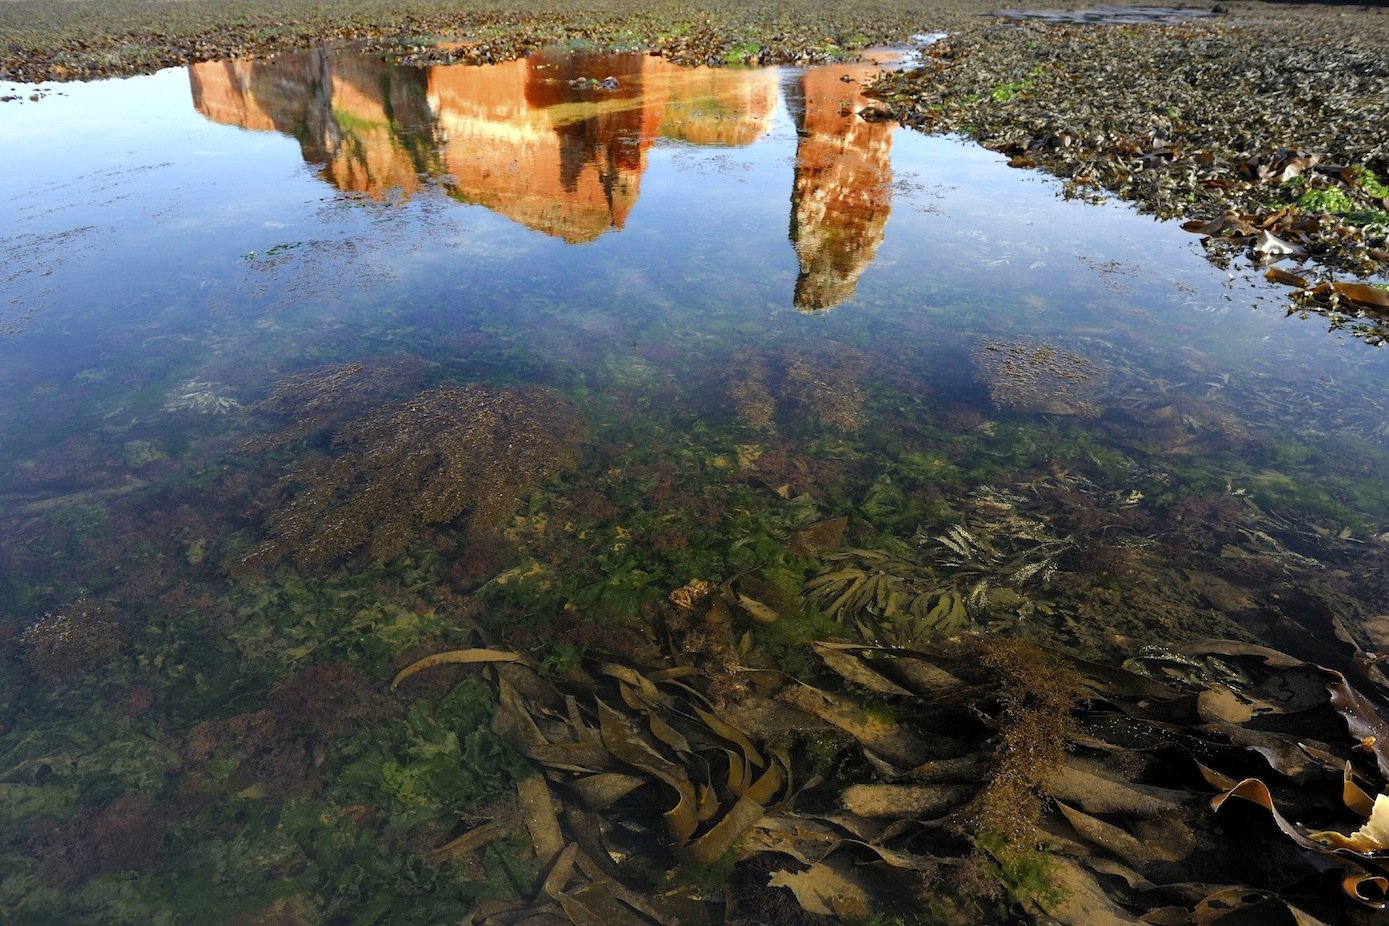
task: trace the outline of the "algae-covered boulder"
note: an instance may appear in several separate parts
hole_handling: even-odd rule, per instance
[[[383,560],[399,554],[423,525],[446,523],[465,516],[468,527],[496,525],[548,477],[574,462],[582,428],[576,408],[545,389],[502,389],[465,385],[435,387],[398,403],[373,406],[353,416],[334,421],[326,449],[296,464],[279,482],[284,501],[265,521],[269,538],[252,553],[250,560],[264,562],[289,556],[302,564],[319,564],[359,551],[370,559]]]
[[[60,683],[78,678],[113,661],[120,653],[127,641],[128,635],[123,622],[116,610],[101,602],[83,598],[55,612],[46,613],[20,635],[20,643],[29,667],[45,682]]]
[[[971,358],[979,378],[987,387],[991,398],[997,408],[1039,414],[1096,417],[1102,409],[1094,400],[1097,391],[1107,380],[1107,371],[1093,361],[1050,344],[1008,343],[989,342],[972,351]]]

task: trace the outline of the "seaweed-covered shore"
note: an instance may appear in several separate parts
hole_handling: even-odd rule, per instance
[[[80,79],[148,72],[158,68],[217,58],[269,55],[322,42],[362,42],[388,56],[419,62],[508,60],[549,44],[582,41],[598,47],[653,50],[681,63],[710,64],[833,60],[871,44],[901,44],[920,31],[964,28],[989,8],[980,0],[952,0],[944,5],[878,0],[845,5],[803,0],[787,3],[706,0],[697,4],[601,0],[577,6],[557,0],[504,4],[434,0],[370,0],[352,4],[337,0],[249,0],[146,3],[139,0],[48,2],[41,0],[0,1],[0,79],[27,81]]]
[[[1389,79],[1389,17],[1384,9],[1237,4],[1220,14],[1168,22],[1092,24],[1018,15],[949,35],[928,49],[922,67],[885,76],[876,87],[886,115],[925,130],[963,133],[1008,155],[1016,167],[1040,167],[1065,179],[1075,196],[1109,191],[1163,218],[1181,218],[1224,250],[1244,250],[1257,259],[1304,258],[1338,271],[1369,275],[1384,270],[1389,230],[1389,144],[1381,128],[1389,122],[1389,97],[1382,91]]]

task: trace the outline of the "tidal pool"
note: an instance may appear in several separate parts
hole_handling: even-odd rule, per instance
[[[1217,267],[1192,236],[1118,206],[1065,201],[1056,185],[971,145],[860,118],[874,66],[687,71],[654,56],[549,51],[503,65],[410,69],[325,50],[263,61],[214,62],[129,80],[67,85],[0,107],[0,243],[6,256],[0,300],[0,795],[0,908],[24,922],[440,922],[538,891],[541,868],[512,795],[530,767],[494,722],[486,673],[426,674],[393,692],[391,674],[429,652],[487,647],[523,656],[557,677],[599,652],[668,663],[730,711],[770,676],[810,675],[805,643],[825,639],[909,648],[973,634],[1023,639],[1110,664],[1196,639],[1255,641],[1345,671],[1385,642],[1389,360],[1352,330],[1286,311],[1285,296],[1251,269]],[[487,826],[473,847],[438,848]]]

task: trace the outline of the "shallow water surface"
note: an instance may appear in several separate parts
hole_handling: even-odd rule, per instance
[[[397,68],[346,53],[316,52],[75,86],[0,108],[3,275],[0,401],[0,786],[5,796],[0,904],[28,922],[401,921],[455,916],[534,877],[519,843],[452,867],[423,851],[497,816],[525,764],[488,726],[492,694],[477,675],[388,692],[392,672],[427,652],[489,645],[522,653],[559,673],[586,652],[674,660],[709,681],[715,699],[738,700],[735,668],[803,672],[805,640],[828,637],[906,647],[971,633],[1020,637],[1103,661],[1209,636],[1259,641],[1343,669],[1384,630],[1388,366],[1384,353],[1315,317],[1287,316],[1282,295],[1253,273],[1213,266],[1191,236],[1120,207],[1080,204],[986,150],[860,118],[871,64],[799,70],[682,70],[655,56],[547,52],[489,67]]]

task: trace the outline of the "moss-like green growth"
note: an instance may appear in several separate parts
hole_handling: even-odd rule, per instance
[[[848,639],[850,635],[847,629],[819,611],[812,610],[808,612],[785,617],[773,623],[752,625],[750,631],[753,636],[753,650],[764,657],[767,661],[793,677],[806,677],[814,671],[815,664],[806,651],[806,645],[813,641]]]
[[[346,134],[350,136],[389,129],[388,123],[364,119],[346,110],[334,108],[331,113],[334,123]]]
[[[542,674],[559,677],[565,676],[577,668],[583,658],[585,652],[583,647],[563,641],[555,641],[546,648],[545,655],[540,664]]]
[[[746,848],[742,841],[737,841],[717,859],[705,864],[687,863],[674,870],[669,877],[669,881],[672,886],[678,885],[692,888],[699,892],[712,894],[722,891],[728,883],[735,866],[744,856]]]
[[[760,43],[746,41],[732,46],[725,51],[722,58],[724,64],[730,66],[737,66],[757,62],[761,49]]]
[[[1356,173],[1358,184],[1361,190],[1374,197],[1381,199],[1389,198],[1389,185],[1383,181],[1370,169],[1358,169]]]
[[[1321,189],[1307,189],[1297,200],[1298,207],[1304,211],[1334,214],[1342,214],[1355,210],[1355,202],[1344,190],[1336,187]]]
[[[1371,225],[1382,226],[1389,226],[1389,212],[1378,210],[1354,210],[1344,214],[1342,218],[1349,224],[1362,227]]]
[[[1389,212],[1377,207],[1389,196],[1389,187],[1371,170],[1364,168],[1352,168],[1347,176],[1343,175],[1344,185],[1331,181],[1333,185],[1322,187],[1310,187],[1306,177],[1299,177],[1290,182],[1289,186],[1306,188],[1296,200],[1297,207],[1307,212],[1334,215],[1346,223],[1358,226],[1389,224]]]
[[[1016,80],[1001,83],[995,86],[990,93],[991,100],[999,103],[1006,102],[1032,87],[1032,82],[1028,80]]]
[[[1038,901],[1047,906],[1057,905],[1066,899],[1068,891],[1054,881],[1057,865],[1056,860],[1045,852],[1020,848],[1011,844],[1000,834],[985,831],[975,834],[975,847],[987,857],[987,869],[1002,887],[1009,901],[1018,905]]]
[[[392,743],[365,742],[358,745],[359,753],[336,780],[337,798],[387,808],[394,826],[402,830],[437,823],[503,795],[529,767],[488,725],[494,706],[489,688],[477,678],[467,678],[436,703],[417,702],[411,706],[405,724],[390,728]]]

